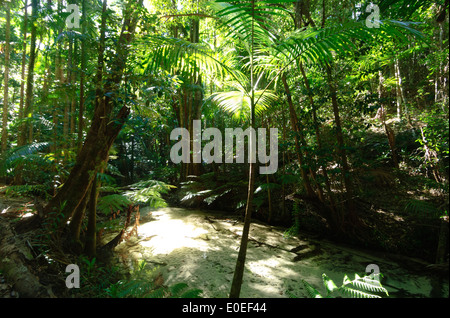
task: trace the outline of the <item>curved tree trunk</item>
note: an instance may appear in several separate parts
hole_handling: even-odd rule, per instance
[[[138,18],[137,8],[142,4],[142,0],[137,2],[131,1],[127,2],[122,30],[117,43],[116,57],[111,66],[111,75],[105,79],[105,84],[101,86],[102,81],[104,37],[106,18],[106,0],[103,1],[102,38],[99,45],[99,61],[97,79],[96,102],[93,119],[85,141],[79,153],[75,164],[67,180],[56,195],[52,198],[44,209],[45,214],[53,221],[57,223],[58,232],[59,234],[85,197],[95,177],[95,172],[105,165],[108,159],[110,149],[127,118],[130,111],[125,105],[114,116],[113,108],[125,67],[129,51],[129,46],[133,38]]]

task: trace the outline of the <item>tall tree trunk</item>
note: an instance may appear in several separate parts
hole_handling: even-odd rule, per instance
[[[67,80],[64,87],[64,101],[63,124],[63,147],[68,147],[69,143],[70,118],[70,106],[71,102],[70,98],[71,86],[72,86],[71,79],[72,56],[71,41],[69,38],[68,47],[68,64],[66,70],[66,78]]]
[[[316,106],[314,102],[313,95],[307,76],[302,63],[300,63],[300,68],[305,84],[307,90],[310,103],[312,110],[314,130],[315,132],[317,142],[318,150],[321,151],[323,150],[322,146],[322,142],[317,115]],[[336,201],[333,193],[331,189],[331,183],[329,179],[326,164],[322,166],[322,172],[324,179],[329,201],[330,201],[330,207],[333,213],[331,222],[336,226],[338,225],[338,218],[339,220],[338,210],[336,205]]]
[[[86,61],[86,41],[81,41],[81,49],[80,84],[79,110],[78,117],[78,127],[77,146],[78,150],[77,153],[81,150],[83,138],[84,118],[84,87],[85,83]],[[82,0],[82,35],[86,34],[87,13],[86,6],[86,0]]]
[[[255,179],[255,164],[253,158],[256,155],[251,152],[249,160],[249,170],[247,202],[246,206],[243,229],[239,250],[234,273],[229,296],[231,298],[239,298],[243,279],[249,233],[250,229],[253,206],[254,185]],[[255,87],[254,76],[254,63],[253,59],[254,55],[254,35],[252,34],[250,48],[250,83],[251,91],[250,100],[251,98],[250,107],[251,114],[250,121],[250,129],[254,128],[256,123],[255,112],[255,96],[254,91]],[[255,4],[255,0],[251,0],[253,17],[254,20]],[[249,134],[249,148],[253,142],[256,143],[256,140],[252,140],[252,134]],[[252,28],[252,33],[255,31]]]
[[[97,83],[96,100],[93,119],[87,137],[67,180],[55,196],[49,202],[44,210],[47,215],[59,215],[58,229],[62,230],[67,222],[84,198],[95,177],[95,172],[106,163],[111,147],[127,118],[130,110],[124,105],[115,116],[113,112],[113,108],[126,65],[130,45],[134,35],[138,17],[137,8],[142,5],[142,0],[136,2],[129,0],[126,5],[123,26],[117,44],[115,58],[111,65],[111,71],[102,87],[103,80]],[[97,79],[102,79],[103,65],[103,56],[106,21],[106,0],[103,3],[102,26],[102,34],[99,46],[99,62]]]
[[[192,77],[192,87],[194,87],[190,95],[190,101],[192,105],[190,108],[191,112],[190,115],[189,124],[192,128],[193,120],[201,120],[201,108],[203,97],[203,92],[201,87],[202,83],[202,78],[197,65],[194,65],[194,73]],[[199,19],[195,18],[191,20],[191,26],[190,41],[193,43],[199,43],[200,29],[200,23]],[[189,170],[189,173],[197,176],[201,174],[202,163],[194,163],[192,159]],[[192,144],[190,149],[193,149],[193,144]],[[189,130],[192,135],[193,131]],[[193,142],[193,138],[191,138],[192,142]]]
[[[331,67],[327,62],[326,66],[327,80],[330,91],[336,131],[337,148],[337,152],[341,159],[342,171],[345,189],[345,205],[347,210],[346,217],[346,222],[348,220],[352,226],[359,225],[359,219],[357,215],[354,203],[354,191],[352,181],[350,175],[350,169],[348,163],[342,129],[337,98],[337,92],[336,85],[332,77],[332,71]]]
[[[2,123],[1,150],[2,152],[6,151],[7,147],[8,131],[7,127],[8,119],[8,106],[9,100],[8,102],[9,72],[10,48],[10,6],[8,2],[4,4],[5,6],[6,19],[5,44],[5,60],[4,83],[4,89],[3,110]]]
[[[386,137],[387,137],[389,146],[391,151],[393,164],[394,164],[395,168],[399,169],[399,161],[397,153],[397,149],[395,141],[395,134],[391,127],[387,124],[386,119],[386,113],[383,103],[378,112],[376,117],[380,119],[385,129]],[[379,101],[382,97],[383,91],[383,83],[384,79],[381,70],[378,73],[378,89],[377,87]]]
[[[398,58],[395,58],[393,66],[394,68],[394,72],[396,80],[396,85],[397,107],[397,118],[401,120],[403,113],[407,114],[406,101],[406,100],[404,92],[402,78],[400,72],[400,66]]]
[[[28,0],[25,0],[23,29],[22,34],[23,32],[23,41],[21,69],[21,77],[20,94],[19,111],[18,118],[19,120],[23,119],[24,115],[24,107],[25,85],[25,81],[26,81],[25,77],[26,59],[27,37],[28,12],[27,8],[28,6]],[[21,133],[23,124],[19,125],[18,142],[18,146],[21,146],[25,144],[22,134]]]
[[[32,8],[31,30],[30,49],[30,53],[28,67],[28,72],[26,84],[26,93],[23,117],[31,117],[32,113],[32,103],[33,89],[34,73],[34,69],[36,54],[36,36],[37,30],[36,26],[38,11],[38,0],[31,0]],[[21,143],[24,144],[29,141],[30,135],[31,121],[27,121],[25,125],[22,125],[21,134]]]
[[[287,81],[285,72],[281,76],[281,77],[287,97],[288,102],[291,125],[292,129],[294,133],[294,139],[297,156],[299,162],[300,170],[303,182],[306,192],[309,197],[317,197],[312,187],[309,179],[307,170],[305,167],[304,157],[300,146],[299,137],[301,133],[298,127],[298,118],[296,114],[291,95],[289,87]]]

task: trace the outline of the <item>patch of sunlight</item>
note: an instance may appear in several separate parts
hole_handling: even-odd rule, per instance
[[[7,213],[7,212],[10,208],[10,206],[9,206],[5,208],[0,212],[0,214]]]
[[[377,213],[386,215],[392,218],[397,221],[402,222],[404,221],[403,217],[396,215],[395,214],[390,212],[386,212],[381,209],[377,209],[376,211]]]
[[[248,284],[250,290],[247,292],[251,293],[245,297],[256,298],[268,298],[283,297],[282,292],[279,285],[274,283],[270,284],[266,284],[262,283],[253,282]]]
[[[148,240],[140,243],[143,247],[152,249],[152,255],[163,254],[169,254],[174,250],[179,248],[186,247],[202,250],[208,250],[208,244],[201,238],[206,235],[207,235],[208,231],[204,229],[186,223],[181,220],[167,218],[164,222],[149,222],[141,225],[138,229],[139,236],[148,237],[152,237]]]
[[[259,260],[255,261],[248,261],[247,268],[254,274],[266,278],[273,280],[278,280],[284,277],[293,276],[298,275],[293,271],[285,267],[287,266],[286,262],[280,258],[271,257],[273,258]],[[283,269],[282,271],[279,269]]]
[[[23,218],[27,218],[33,216],[34,214],[30,212],[29,212],[25,214],[21,217]]]

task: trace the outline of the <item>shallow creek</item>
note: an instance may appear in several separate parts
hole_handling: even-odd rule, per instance
[[[333,243],[328,241],[309,238],[285,237],[284,229],[252,222],[250,233],[241,297],[259,298],[296,297],[308,297],[302,282],[302,278],[315,287],[324,295],[325,291],[322,282],[322,273],[326,273],[339,287],[346,273],[352,280],[355,274],[364,275],[368,264],[375,264],[383,275],[382,284],[389,292],[389,297],[449,297],[448,277],[444,279],[432,274],[428,271],[413,271],[383,254]],[[137,237],[133,237],[117,246],[116,251],[131,260],[144,260],[151,266],[156,266],[163,276],[165,284],[169,286],[180,282],[187,283],[189,287],[203,290],[202,296],[206,298],[219,298],[228,296],[239,247],[242,228],[242,222],[237,222],[235,218],[216,212],[167,207],[155,210],[143,207],[140,212],[141,217]]]

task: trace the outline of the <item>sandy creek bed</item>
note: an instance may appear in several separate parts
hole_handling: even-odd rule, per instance
[[[308,297],[301,281],[305,280],[322,292],[324,291],[321,275],[325,272],[340,287],[344,275],[348,274],[350,279],[354,279],[354,273],[364,275],[367,265],[376,264],[384,276],[382,283],[388,290],[391,297],[448,297],[448,280],[424,273],[412,272],[403,267],[396,262],[370,252],[324,241],[317,241],[307,238],[283,237],[283,229],[257,223],[252,223],[250,231],[250,241],[248,247],[244,279],[241,291],[241,297],[261,298],[294,297]],[[169,207],[156,210],[145,208],[141,209],[141,219],[137,238],[132,238],[116,247],[116,252],[128,254],[131,259],[144,260],[151,265],[157,266],[163,275],[165,284],[170,285],[181,282],[187,283],[189,287],[202,289],[204,298],[219,298],[228,296],[237,256],[242,228],[242,223],[223,214]],[[296,254],[290,250],[300,246]]]

